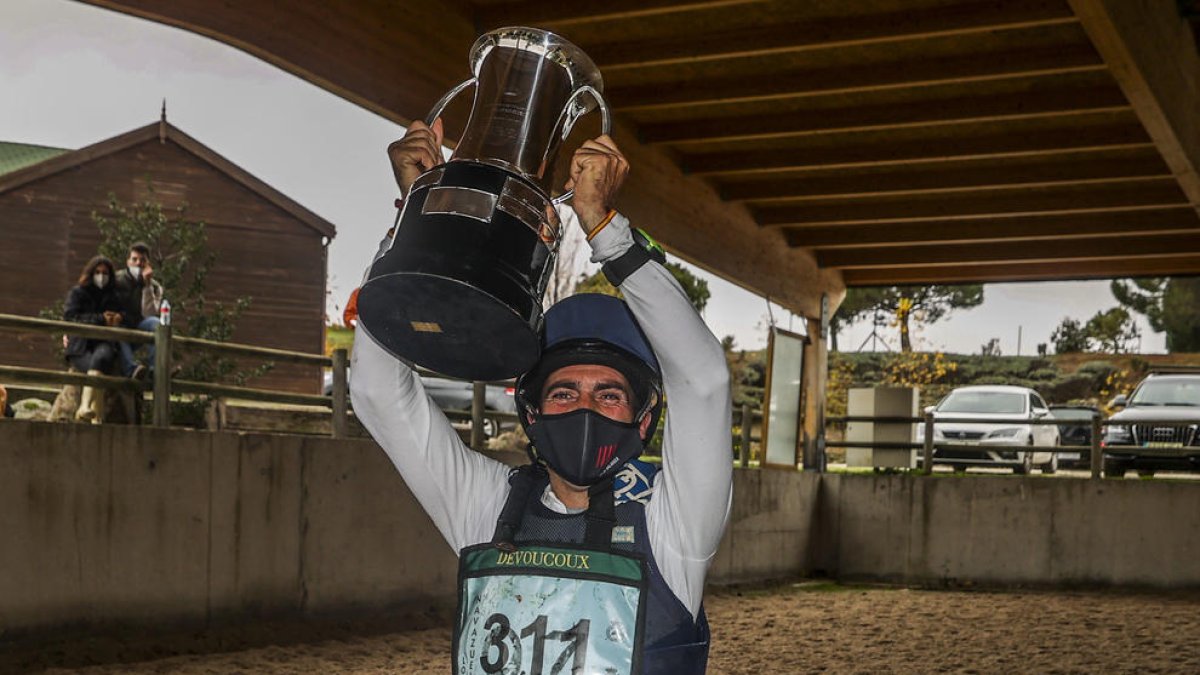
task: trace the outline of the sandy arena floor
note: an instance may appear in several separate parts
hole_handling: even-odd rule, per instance
[[[1200,673],[1200,594],[1181,595],[1081,592],[962,592],[846,587],[806,582],[762,590],[714,591],[706,600],[714,634],[710,674],[937,672],[982,673]],[[75,661],[64,646],[23,665],[32,672],[105,674],[126,673],[448,673],[449,629],[434,628],[359,637],[344,629],[299,644],[244,648],[228,643],[222,653],[196,654],[70,669],[45,665]],[[294,641],[294,636],[277,635],[282,643]],[[107,657],[120,659],[120,650]]]

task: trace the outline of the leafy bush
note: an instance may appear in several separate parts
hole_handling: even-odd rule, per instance
[[[987,375],[975,379],[975,381],[971,384],[978,385],[1006,385],[1010,384],[1010,379],[1002,375]]]
[[[1096,383],[1093,377],[1085,373],[1075,373],[1042,385],[1040,392],[1052,402],[1059,402],[1090,398],[1096,395]]]

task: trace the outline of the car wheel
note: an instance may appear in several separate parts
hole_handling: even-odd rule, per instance
[[[1058,469],[1059,458],[1057,453],[1055,453],[1050,461],[1042,465],[1041,469],[1043,474],[1052,475],[1056,473]]]
[[[958,474],[965,474],[967,470],[967,466],[960,464],[952,464],[951,467],[953,473]]]
[[[490,439],[495,438],[498,434],[498,424],[494,419],[485,417],[482,424],[483,434],[486,439]]]
[[[1111,460],[1105,460],[1103,467],[1104,474],[1106,478],[1123,478],[1126,472],[1126,467],[1121,463]]]
[[[1136,471],[1139,477],[1152,477],[1156,474],[1154,469],[1140,469]]]
[[[1033,468],[1033,453],[1030,451],[1023,451],[1022,456],[1021,463],[1013,467],[1014,474],[1019,475],[1027,475],[1031,473]],[[1032,446],[1033,440],[1031,436],[1027,444],[1028,445]]]

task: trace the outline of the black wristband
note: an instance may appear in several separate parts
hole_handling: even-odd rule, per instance
[[[635,243],[623,254],[605,263],[602,267],[603,274],[614,287],[618,287],[632,274],[639,269],[647,262],[651,260],[650,254],[643,248]]]

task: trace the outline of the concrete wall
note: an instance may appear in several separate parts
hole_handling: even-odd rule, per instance
[[[457,560],[375,443],[275,435],[253,435],[0,421],[0,632],[78,624],[196,622],[229,617],[323,614],[446,601],[452,597]]]
[[[119,624],[190,624],[271,616],[331,615],[452,603],[457,561],[378,447],[370,441],[2,421],[0,425],[0,634],[67,626],[102,627]],[[847,580],[865,579],[924,584],[946,583],[1200,586],[1200,485],[1153,481],[1104,481],[1007,477],[935,478],[737,470],[729,530],[712,565],[711,582],[749,581],[822,572]]]
[[[1200,587],[1200,483],[1160,481],[1103,481],[996,476],[959,478],[859,475],[830,475],[823,477],[819,508],[821,530],[808,565],[833,571],[842,580],[876,580],[915,584],[960,583],[1045,586],[1055,585],[1126,586],[1173,588]]]
[[[734,474],[734,498],[725,536],[710,568],[709,581],[713,583],[728,583],[800,576],[809,572],[808,558],[817,530],[816,510],[821,482],[821,474],[770,470],[736,470]]]

